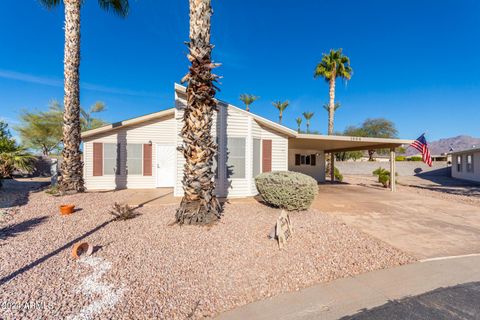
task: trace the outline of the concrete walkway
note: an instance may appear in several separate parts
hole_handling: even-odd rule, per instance
[[[348,319],[480,319],[480,255],[437,259],[359,275],[352,278],[341,279],[311,287],[297,292],[284,294],[270,299],[256,302],[220,315],[217,319],[226,320],[254,319],[261,320],[271,319],[280,320],[335,319],[343,318]],[[453,287],[463,283],[463,286]]]
[[[435,198],[407,191],[400,191],[393,193],[383,188],[369,185],[341,184],[333,185],[326,184],[319,187],[319,193],[312,206],[321,212],[332,215],[342,220],[347,224],[371,235],[393,246],[411,254],[419,259],[480,253],[480,207],[465,204],[447,199]]]

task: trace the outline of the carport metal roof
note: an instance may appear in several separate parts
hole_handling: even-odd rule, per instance
[[[327,135],[305,134],[298,134],[294,137],[289,139],[289,148],[296,149],[306,149],[323,150],[326,152],[339,152],[365,150],[391,148],[395,148],[404,145],[410,145],[414,140],[363,137],[343,136]]]

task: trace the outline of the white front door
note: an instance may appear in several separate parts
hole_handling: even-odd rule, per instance
[[[157,187],[174,187],[176,171],[175,167],[175,146],[156,145],[156,163]]]

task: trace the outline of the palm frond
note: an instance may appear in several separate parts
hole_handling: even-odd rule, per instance
[[[96,101],[90,108],[90,113],[96,113],[105,111],[106,107],[105,108],[105,103],[100,101]]]
[[[300,126],[303,120],[301,117],[297,117],[299,118],[296,118],[296,122],[298,126]]]
[[[129,1],[127,0],[98,0],[98,3],[101,8],[107,11],[111,10],[116,14],[122,17],[126,17],[128,15],[129,9]]]
[[[342,48],[335,50],[331,49],[328,54],[322,54],[322,59],[315,68],[314,73],[314,78],[322,77],[326,82],[330,81],[333,77],[337,78],[338,77],[342,78],[346,80],[350,80],[353,73],[353,70],[350,65],[350,59],[342,53]]]
[[[311,119],[314,115],[314,112],[303,112],[303,115],[307,121]]]
[[[62,3],[62,0],[39,0],[40,3],[48,9],[51,9],[57,6]]]

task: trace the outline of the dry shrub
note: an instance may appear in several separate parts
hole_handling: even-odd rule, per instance
[[[309,208],[315,197],[318,192],[318,188],[316,180],[309,176],[301,173],[284,171],[278,171],[276,172],[262,173],[255,178],[256,187],[265,202],[273,206],[291,211],[296,210],[305,210]]]

